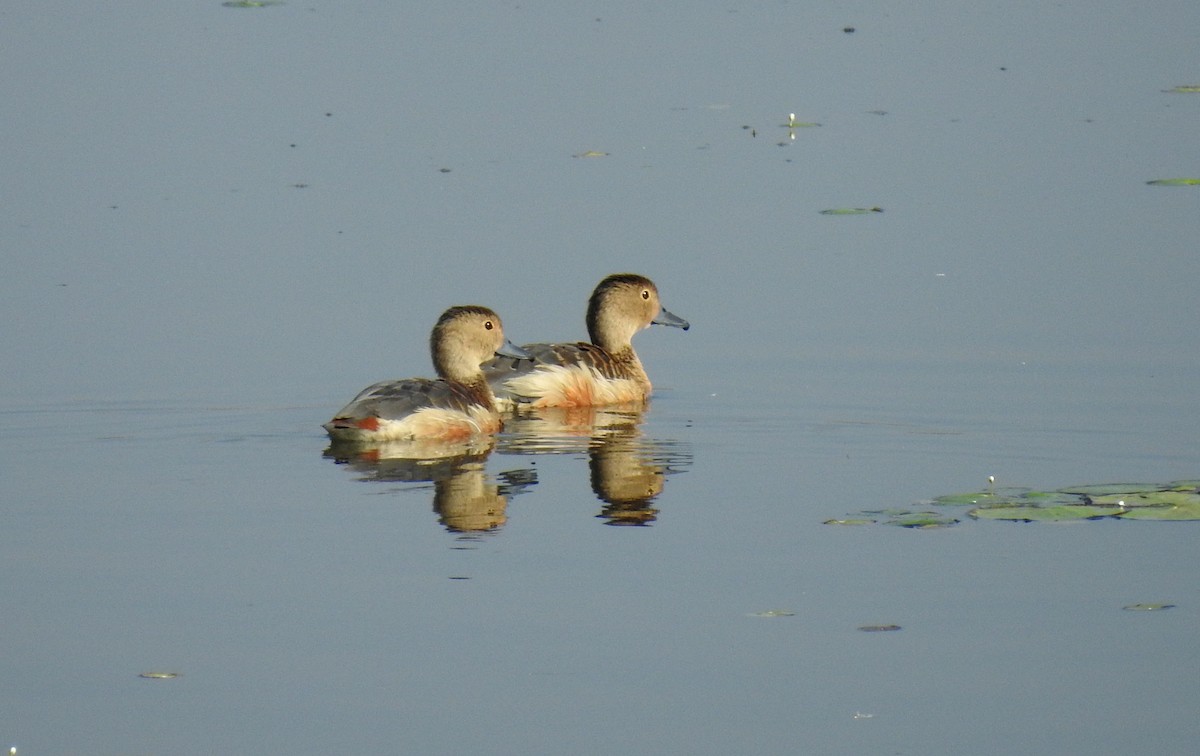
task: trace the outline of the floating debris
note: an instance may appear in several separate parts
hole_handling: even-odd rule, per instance
[[[836,208],[821,210],[819,214],[830,215],[864,215],[874,213],[881,213],[885,211],[880,207],[873,207],[869,208]]]
[[[864,632],[890,632],[902,630],[901,626],[893,624],[888,624],[886,625],[869,625],[859,626],[857,629]]]
[[[1200,185],[1200,178],[1171,178],[1167,179],[1161,179],[1146,181],[1147,184],[1153,186],[1195,186]]]
[[[590,150],[571,156],[577,158],[595,158],[608,156],[610,153],[599,151]]]
[[[261,8],[282,5],[285,3],[281,0],[231,0],[222,3],[222,7],[237,8]]]
[[[1173,608],[1177,605],[1166,603],[1138,603],[1122,607],[1126,611],[1159,611]]]
[[[138,677],[146,679],[154,679],[158,680],[173,679],[180,677],[181,673],[152,671],[150,672],[144,672],[139,674]]]
[[[785,617],[795,616],[795,613],[789,610],[779,609],[750,613],[748,616],[768,618]]]
[[[1200,85],[1180,85],[1168,90],[1163,90],[1164,92],[1171,93],[1200,93]]]
[[[848,518],[844,519],[833,519],[825,521],[823,524],[830,525],[835,525],[856,526],[876,524],[877,520],[868,518]]]
[[[796,120],[794,113],[789,113],[789,118],[787,123],[780,125],[784,128],[790,129],[820,127],[821,123],[811,122],[801,122]]]

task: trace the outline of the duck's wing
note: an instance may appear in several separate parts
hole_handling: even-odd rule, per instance
[[[608,352],[599,346],[584,342],[571,343],[543,343],[522,345],[522,349],[530,354],[531,358],[498,357],[482,366],[485,377],[497,398],[513,398],[513,393],[508,385],[509,381],[529,374],[542,367],[589,367],[601,376],[609,378],[621,377],[618,366]]]
[[[364,389],[348,404],[338,412],[326,427],[342,428],[359,427],[359,421],[370,419],[398,420],[408,416],[421,409],[434,408],[468,412],[471,408],[480,404],[477,395],[464,385],[440,379],[411,378],[377,383]]]

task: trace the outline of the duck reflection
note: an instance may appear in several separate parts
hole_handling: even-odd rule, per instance
[[[442,525],[451,533],[482,533],[496,530],[506,524],[507,498],[536,483],[536,473],[531,470],[517,470],[501,473],[493,478],[486,473],[486,461],[495,446],[495,438],[486,437],[463,443],[452,443],[423,440],[396,441],[365,444],[334,442],[324,452],[324,456],[355,471],[363,481],[402,483],[432,482],[434,490],[433,509]]]
[[[663,490],[667,476],[680,471],[691,463],[691,455],[680,443],[645,438],[640,427],[644,421],[645,406],[638,405],[625,407],[539,408],[520,407],[506,420],[505,431],[498,440],[498,453],[527,455],[546,454],[587,454],[592,491],[604,504],[598,516],[610,525],[648,525],[657,519],[660,510],[653,507],[653,501]]]

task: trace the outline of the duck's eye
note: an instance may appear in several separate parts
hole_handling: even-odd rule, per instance
[[[492,330],[494,326],[493,327],[493,322],[490,320],[488,320],[484,322],[484,328],[487,330]]]
[[[644,300],[648,300],[650,298],[650,294],[649,290],[645,289],[643,289],[641,295]]]

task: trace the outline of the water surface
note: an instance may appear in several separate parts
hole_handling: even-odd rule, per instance
[[[0,220],[3,381],[0,385],[1,742],[24,753],[739,753],[1189,753],[1194,748],[1200,560],[1195,524],[1101,521],[1054,525],[966,521],[941,530],[823,526],[825,520],[1000,483],[1035,487],[1198,478],[1196,187],[1147,187],[1145,181],[1200,173],[1191,157],[1200,97],[1162,91],[1195,82],[1195,4],[928,5],[903,11],[878,5],[511,5],[463,9],[303,3],[239,10],[211,4],[13,7],[0,25],[0,110],[9,136]],[[646,411],[523,418],[466,458],[419,465],[330,454],[319,425],[364,384],[428,372],[427,332],[446,305],[478,302],[499,310],[515,342],[582,339],[585,296],[606,273],[646,273],[692,330],[650,329],[635,341],[657,388]],[[1172,602],[1165,612],[1122,612],[1136,602]],[[820,215],[840,207],[882,207],[882,214]],[[784,129],[789,112],[820,127]]]

